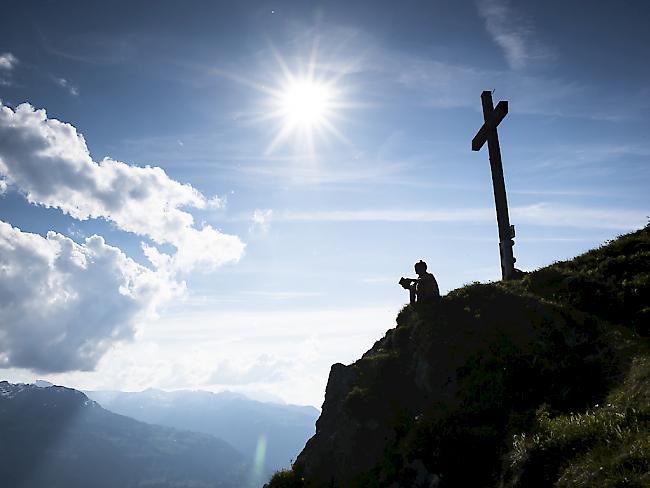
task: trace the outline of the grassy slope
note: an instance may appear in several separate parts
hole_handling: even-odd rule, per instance
[[[590,312],[607,321],[621,325],[607,327],[603,334],[606,341],[626,359],[623,377],[602,401],[582,411],[553,416],[546,405],[539,406],[532,430],[514,436],[502,482],[503,486],[611,487],[650,487],[650,356],[648,349],[650,306],[650,232],[647,228],[626,236],[568,262],[555,264],[528,278],[528,287],[546,298],[567,303]]]
[[[436,307],[405,307],[396,319],[398,325],[352,366],[358,380],[345,399],[344,408],[352,418],[369,419],[392,428],[379,463],[345,483],[358,486],[413,486],[440,477],[443,486],[501,486],[505,487],[566,486],[648,486],[650,466],[649,416],[650,362],[648,346],[650,307],[650,229],[646,227],[572,260],[541,269],[515,282],[470,285],[452,292]],[[298,465],[293,471],[277,473],[268,486],[304,486]],[[308,479],[306,486],[319,486],[318,479]],[[440,387],[447,373],[450,387]]]

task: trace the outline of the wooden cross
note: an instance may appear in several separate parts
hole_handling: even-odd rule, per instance
[[[508,110],[508,101],[500,101],[495,108],[493,104],[491,91],[483,91],[481,95],[484,123],[472,141],[472,151],[479,151],[487,140],[494,194],[499,234],[499,241],[502,276],[504,280],[512,279],[515,275],[513,248],[515,235],[514,226],[510,226],[501,156],[497,131],[497,127],[507,114]]]

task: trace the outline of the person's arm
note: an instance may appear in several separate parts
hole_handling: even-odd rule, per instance
[[[410,304],[414,304],[416,300],[416,287],[417,279],[406,278],[402,277],[399,281],[399,284],[405,289],[409,290]]]
[[[399,284],[404,288],[409,290],[412,285],[412,283],[417,282],[417,279],[407,278],[402,277],[399,281]]]

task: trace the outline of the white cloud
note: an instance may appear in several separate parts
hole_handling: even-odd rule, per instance
[[[487,89],[496,89],[495,102],[503,97],[510,101],[510,114],[531,114],[562,117],[577,117],[614,122],[636,117],[647,104],[648,97],[643,93],[627,92],[623,94],[605,94],[600,97],[600,102],[597,106],[589,101],[600,94],[593,83],[537,74],[533,75],[518,71],[490,69],[479,69],[469,66],[444,62],[424,58],[408,53],[387,51],[378,54],[378,68],[391,77],[397,72],[397,82],[404,86],[407,93],[419,103],[438,108],[466,107],[480,109],[480,93]],[[541,54],[534,57],[549,56]]]
[[[7,86],[11,85],[10,74],[18,63],[18,59],[11,53],[6,53],[0,54],[0,86]],[[7,77],[1,76],[3,75]]]
[[[270,221],[272,217],[273,213],[273,209],[255,209],[253,213],[252,219],[253,223],[250,229],[252,233],[262,234],[263,235],[267,233],[270,227]]]
[[[74,96],[79,96],[79,89],[68,80],[64,78],[55,78],[55,82],[61,87],[67,90],[70,94]]]
[[[0,139],[4,141],[0,148],[0,176],[23,193],[30,203],[57,208],[76,219],[103,218],[116,224],[119,229],[149,237],[155,244],[172,244],[177,250],[173,256],[165,255],[152,246],[144,245],[155,266],[165,265],[173,270],[189,271],[194,268],[208,269],[239,260],[244,250],[244,245],[237,236],[222,233],[207,224],[197,229],[192,215],[185,208],[204,208],[221,204],[219,199],[208,199],[190,185],[180,183],[172,179],[159,167],[139,167],[106,158],[97,163],[91,158],[84,139],[72,125],[48,118],[44,110],[36,110],[28,104],[21,104],[14,110],[0,103]]]
[[[396,98],[407,97],[417,104],[440,108],[467,107],[480,110],[480,93],[485,90],[496,89],[495,102],[503,96],[510,102],[510,113],[515,114],[523,113],[555,116],[582,117],[599,120],[620,120],[631,116],[629,97],[633,97],[637,105],[643,105],[646,97],[627,92],[625,102],[618,96],[601,96],[599,107],[588,101],[599,93],[592,83],[538,74],[530,74],[524,71],[498,68],[489,69],[434,59],[409,52],[379,46],[377,40],[367,36],[364,43],[369,46],[362,70],[375,78],[383,77],[398,84],[394,88],[396,94],[402,85],[404,91]],[[552,59],[555,55],[528,36],[524,60]],[[387,103],[381,92],[376,100],[381,104]]]
[[[535,204],[510,207],[511,221],[515,223],[525,223],[529,225],[622,230],[633,230],[644,226],[647,220],[647,210],[585,207],[540,202]],[[495,221],[495,209],[487,207],[482,208],[421,210],[343,210],[321,211],[293,211],[277,212],[274,218],[279,221],[288,221],[373,222],[465,222],[486,223]]]
[[[622,209],[608,208],[584,207],[546,203],[538,203],[526,206],[514,207],[511,212],[511,220],[518,220],[525,223],[534,225],[617,230],[622,231],[630,231],[643,227],[647,221],[647,210]]]
[[[249,177],[259,178],[270,183],[280,180],[284,183],[290,182],[296,185],[319,185],[358,182],[389,182],[394,183],[403,171],[408,168],[407,164],[401,161],[395,162],[379,161],[373,160],[369,161],[361,160],[356,156],[345,158],[347,164],[330,161],[317,166],[297,166],[294,162],[302,160],[298,158],[286,160],[268,158],[261,164],[250,164],[239,166],[233,170],[239,172]],[[252,160],[252,156],[246,160]]]
[[[524,68],[531,57],[538,57],[531,52],[532,48],[530,38],[532,33],[532,29],[529,22],[513,11],[507,0],[478,0],[477,5],[479,13],[485,20],[486,29],[493,39],[502,49],[510,67],[515,70]]]
[[[621,173],[620,163],[625,162],[627,168],[631,167],[636,159],[644,168],[650,156],[650,144],[644,143],[615,143],[604,141],[594,141],[587,144],[557,144],[552,147],[529,152],[527,164],[529,168],[539,171],[553,171],[556,175],[564,172],[569,173],[577,180],[580,176],[579,171],[589,175],[599,174],[604,175]],[[598,195],[611,194],[612,187],[608,189],[598,188],[597,192],[592,194]]]
[[[249,290],[240,292],[247,297],[253,297],[257,300],[263,299],[276,301],[277,300],[293,300],[303,298],[308,298],[321,296],[321,293],[296,290],[277,290],[273,291],[263,290]]]
[[[4,70],[9,71],[13,70],[17,63],[18,63],[18,59],[11,53],[7,53],[0,54],[0,70]]]
[[[47,117],[45,112],[24,103],[14,110],[0,104],[0,194],[9,187],[21,192],[30,203],[59,209],[77,220],[100,218],[113,222],[117,228],[149,238],[154,244],[142,242],[145,254],[156,269],[152,270],[135,262],[118,249],[105,244],[103,238],[95,235],[78,244],[58,233],[48,232],[47,237],[23,232],[0,221],[0,313],[2,317],[0,332],[0,368],[25,368],[47,372],[92,370],[114,344],[132,341],[138,323],[154,314],[159,304],[181,293],[185,284],[178,282],[177,273],[199,268],[204,271],[237,260],[243,255],[244,245],[237,236],[227,235],[206,224],[197,227],[188,208],[222,208],[226,200],[218,197],[207,198],[191,186],[171,179],[161,168],[133,166],[107,158],[93,162],[83,138],[73,126]],[[176,249],[170,254],[162,253],[156,245],[169,244]]]
[[[255,359],[252,363],[236,363],[227,359],[219,362],[217,366],[208,379],[208,383],[215,385],[229,386],[234,385],[246,385],[252,383],[273,383],[287,379],[289,371],[293,365],[291,361],[284,359],[271,356],[267,354],[262,354]]]
[[[131,340],[140,321],[154,314],[159,304],[182,292],[183,286],[176,283],[165,273],[152,271],[136,263],[117,248],[107,245],[101,237],[96,235],[88,238],[80,245],[58,233],[49,232],[46,237],[26,232],[0,221],[0,314],[2,321],[0,332],[0,367],[28,368],[41,372],[58,372],[72,370],[92,370],[100,359],[114,344]]]
[[[216,209],[221,209],[225,207],[227,202],[227,200],[226,196],[222,197],[216,196],[216,195],[207,200],[206,205],[207,208]]]
[[[100,362],[95,371],[54,374],[37,376],[54,383],[84,389],[111,389],[135,391],[153,387],[167,390],[186,389],[231,390],[245,393],[262,391],[278,396],[290,403],[321,405],[330,367],[335,362],[351,363],[356,360],[395,323],[395,316],[403,304],[402,295],[393,302],[377,307],[351,308],[331,308],[307,310],[269,308],[254,310],[238,307],[232,310],[183,306],[178,315],[167,313],[157,321],[156,327],[145,327],[138,334],[138,340],[109,351]],[[5,369],[2,376],[11,381],[34,381],[35,375],[20,369]],[[264,370],[264,364],[272,371]]]
[[[473,209],[407,210],[400,209],[394,210],[385,210],[381,209],[316,211],[288,211],[277,214],[276,220],[293,221],[329,221],[338,222],[363,221],[370,222],[374,221],[383,222],[453,222],[484,221],[492,217],[494,212],[488,208],[473,208]]]
[[[398,99],[401,105],[406,101],[421,105],[446,108],[467,107],[480,110],[480,93],[484,90],[496,89],[495,102],[502,97],[510,101],[510,114],[522,113],[566,117],[581,117],[598,120],[617,121],[638,117],[647,112],[648,98],[647,90],[605,93],[591,80],[575,79],[510,68],[540,61],[552,61],[559,56],[552,48],[541,43],[536,35],[532,21],[517,11],[517,3],[506,0],[477,0],[476,4],[487,25],[489,16],[493,39],[498,34],[508,53],[508,68],[495,67],[490,69],[449,61],[450,55],[438,59],[384,45],[381,40],[361,31],[346,40],[346,57],[351,60],[355,57],[358,61],[347,65],[355,70],[348,73],[361,73],[376,81],[357,93],[356,99],[359,107],[385,106]],[[389,99],[385,98],[385,90],[373,90],[373,85],[377,86],[395,82],[396,86],[389,85],[394,96]],[[330,29],[323,38],[337,39],[343,37],[336,29]],[[594,97],[598,98],[599,104],[592,104]]]

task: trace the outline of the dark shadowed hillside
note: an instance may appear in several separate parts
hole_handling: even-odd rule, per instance
[[[244,485],[246,470],[243,456],[226,443],[209,435],[186,432],[147,424],[107,411],[78,391],[56,386],[42,388],[32,385],[16,385],[3,381],[0,385],[0,486],[10,488],[107,488],[148,487],[155,488],[190,487],[225,487],[238,488]]]
[[[397,316],[397,324],[353,365],[332,365],[322,412],[313,437],[308,442],[291,470],[276,473],[268,485],[272,487],[328,486],[399,487],[642,487],[650,487],[650,342],[650,228],[645,228],[571,260],[551,265],[509,283],[472,284],[447,294],[436,306],[406,306]]]

